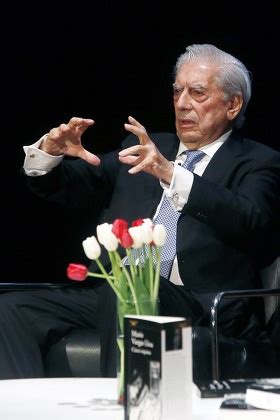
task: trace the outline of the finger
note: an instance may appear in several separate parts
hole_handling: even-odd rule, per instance
[[[77,117],[72,117],[69,121],[67,125],[73,130],[76,130],[82,133],[90,126],[94,124],[94,120],[90,119],[86,119]]]
[[[130,116],[128,118],[129,123],[125,123],[124,126],[126,130],[134,134],[139,138],[140,144],[144,145],[145,144],[151,143],[151,141],[148,135],[144,126],[140,124],[137,120]]]
[[[150,165],[150,161],[147,159],[145,159],[136,164],[138,162],[135,162],[135,166],[132,167],[128,172],[131,174],[135,174],[140,172],[145,171],[146,168]]]
[[[119,152],[119,156],[137,155],[141,154],[143,151],[143,146],[139,145],[135,145],[137,146],[134,146],[124,149]]]
[[[50,130],[47,137],[49,138],[47,139],[53,140],[57,140],[59,137],[59,128],[54,128]]]
[[[136,165],[138,163],[139,159],[140,158],[136,156],[132,156],[130,155],[128,156],[119,156],[119,160],[124,164],[132,165]]]
[[[83,134],[86,129],[90,126],[94,124],[94,121],[92,120],[86,120],[84,119],[82,123],[76,127],[76,131],[81,135]]]
[[[79,144],[80,142],[80,134],[76,132],[78,131],[72,129],[66,124],[61,124],[58,128],[56,132],[56,138],[53,140],[60,142],[65,142],[65,144],[69,146],[69,144]]]
[[[129,123],[136,126],[140,128],[144,128],[145,130],[145,127],[138,122],[134,117],[130,116],[128,118]]]
[[[67,134],[70,130],[68,126],[66,124],[62,124],[58,127],[54,128],[49,131],[48,135],[48,139],[49,139],[56,142],[63,141],[67,135]]]
[[[79,158],[83,159],[89,163],[90,164],[95,165],[93,166],[97,166],[99,165],[101,161],[100,160],[97,156],[83,148],[81,148],[77,155]]]

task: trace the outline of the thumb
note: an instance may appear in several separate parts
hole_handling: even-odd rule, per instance
[[[82,147],[77,156],[82,159],[86,161],[90,164],[96,166],[98,166],[99,165],[101,161],[100,160],[97,156],[83,148]]]

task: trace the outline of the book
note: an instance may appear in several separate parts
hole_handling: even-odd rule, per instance
[[[143,419],[160,420],[185,420],[191,407],[192,387],[192,334],[191,321],[181,317],[126,315],[124,319],[125,387],[125,420]]]
[[[255,383],[256,383],[256,379],[229,379],[225,380],[216,380],[201,382],[195,382],[196,388],[196,393],[199,397],[204,398],[219,398],[223,397],[227,394],[241,394],[246,392],[247,387]]]
[[[250,385],[247,389],[246,394],[246,403],[257,408],[274,411],[280,412],[280,379],[277,380],[273,379],[270,382],[254,384]]]
[[[277,384],[280,380],[275,378],[254,378],[250,379],[236,379],[216,380],[200,382],[195,382],[196,389],[196,393],[199,397],[204,398],[219,398],[223,397],[228,394],[243,394],[245,395],[248,388],[254,385],[261,384]]]

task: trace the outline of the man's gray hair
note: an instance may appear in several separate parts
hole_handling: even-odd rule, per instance
[[[244,115],[251,96],[251,75],[243,63],[233,56],[210,44],[194,44],[187,47],[185,52],[178,57],[174,70],[175,76],[183,63],[190,62],[215,63],[218,67],[218,69],[216,81],[217,85],[224,91],[226,100],[231,98],[235,95],[240,95],[243,99],[243,104],[239,113],[232,124],[237,128],[241,127],[245,119]]]

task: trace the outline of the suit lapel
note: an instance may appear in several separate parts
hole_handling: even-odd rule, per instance
[[[229,168],[236,164],[236,159],[244,154],[243,145],[243,141],[241,137],[233,133],[224,143],[215,154],[207,166],[202,176],[203,177],[215,183],[222,183],[229,172]],[[145,200],[143,200],[143,209],[140,210],[145,214],[148,212],[152,217],[160,200],[162,193],[162,188],[161,188],[158,180],[150,175],[145,173],[141,174],[142,182],[144,181],[145,189]],[[169,160],[173,161],[175,160],[179,145],[179,140],[175,134],[155,135],[149,135],[163,155]]]
[[[158,135],[151,134],[150,136],[151,140],[155,142],[155,144],[158,148],[162,155],[166,157],[169,160],[174,161],[179,147],[179,140],[177,136],[173,133],[165,133],[163,134],[156,134]]]
[[[216,183],[221,183],[226,176],[230,169],[236,162],[236,158],[243,155],[243,141],[241,137],[237,135],[232,134],[217,151],[207,166],[202,176],[202,177],[210,180]]]

